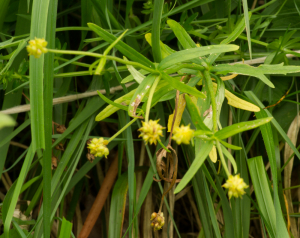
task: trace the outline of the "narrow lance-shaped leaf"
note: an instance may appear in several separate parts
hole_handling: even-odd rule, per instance
[[[146,66],[154,69],[155,67],[153,63],[144,56],[129,46],[125,43],[121,41],[119,41],[117,45],[114,47],[117,49],[123,54],[127,57],[132,60],[140,63]],[[112,43],[118,38],[113,35],[109,33],[100,27],[92,23],[88,23],[89,28],[91,29],[106,41],[110,43]]]
[[[197,105],[193,102],[191,97],[190,96],[186,94],[185,97],[187,103],[187,107],[193,122],[197,130],[210,131],[208,127],[203,122],[198,110]]]
[[[195,159],[188,170],[185,174],[181,181],[176,188],[174,192],[175,194],[181,191],[189,182],[194,176],[205,160],[210,152],[213,146],[213,142],[211,141],[204,143],[197,155]]]
[[[171,77],[167,74],[163,72],[161,72],[161,75],[163,79],[167,81],[170,85],[181,92],[190,94],[196,97],[202,98],[206,98],[206,97],[203,93],[199,91],[195,88],[189,86]]]
[[[160,33],[161,29],[160,28],[161,24],[161,20],[164,2],[164,0],[155,0],[154,3],[153,15],[152,34],[152,49],[154,60],[157,64],[158,63],[162,60],[162,56],[160,44]]]
[[[181,62],[188,61],[192,59],[210,54],[228,52],[235,51],[239,49],[239,46],[235,45],[210,45],[212,46],[207,46],[190,49],[179,51],[170,55],[163,59],[159,65],[158,64],[158,69],[162,70]]]
[[[121,237],[125,212],[126,199],[128,188],[128,173],[126,172],[120,176],[114,186],[112,195],[111,200],[110,212],[108,237],[111,238]]]
[[[142,84],[141,83],[146,76],[145,76],[140,72],[137,70],[131,65],[126,65],[128,69],[128,70],[131,74],[130,77],[131,75],[130,79],[134,79],[138,84]],[[126,83],[132,80],[124,80],[120,83]],[[126,60],[127,62],[127,59],[124,55],[123,57],[125,61]],[[142,69],[144,73],[148,72]],[[127,76],[125,79],[128,78]]]
[[[216,132],[214,135],[220,140],[222,140],[232,136],[238,133],[240,133],[244,131],[250,130],[269,122],[274,118],[272,117],[266,117],[268,118],[254,120],[252,121],[237,123],[233,125],[226,127],[221,130]]]
[[[300,67],[298,66],[283,66],[283,62],[282,64],[272,65],[261,65],[257,67],[255,67],[245,64],[241,64],[229,65],[223,64],[212,67],[212,71],[214,72],[227,73],[234,73],[238,74],[247,75],[259,78],[261,80],[266,84],[271,87],[274,88],[274,86],[272,82],[264,75],[267,74],[281,74],[285,75],[288,73],[293,73],[300,72]]]
[[[267,230],[271,238],[276,237],[276,216],[273,201],[268,183],[268,181],[265,170],[265,167],[261,156],[253,158],[247,160],[250,173],[255,193],[259,208],[260,208],[262,216],[264,217],[264,221],[267,222]]]
[[[137,108],[146,94],[150,89],[157,76],[153,74],[150,74],[144,79],[136,90],[132,98],[131,99],[129,106],[128,111],[129,116],[136,116],[136,112]]]
[[[96,116],[95,121],[99,121],[103,120],[119,110],[119,107],[113,106],[114,105],[109,105],[105,108]],[[135,92],[135,90],[132,90],[132,91],[117,99],[113,102],[124,105],[129,105],[129,103],[132,97]]]

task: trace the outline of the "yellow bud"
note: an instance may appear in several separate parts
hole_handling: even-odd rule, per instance
[[[176,141],[176,143],[180,145],[181,143],[185,144],[189,144],[194,134],[194,130],[190,129],[190,125],[185,126],[181,125],[183,126],[174,128],[172,139]]]
[[[228,195],[230,200],[233,195],[235,198],[242,197],[243,193],[244,195],[245,193],[244,189],[249,187],[240,176],[239,174],[235,176],[230,175],[228,179],[224,185],[222,186],[227,189],[228,189]]]
[[[155,212],[151,214],[151,216],[150,220],[154,220],[157,216],[157,212],[156,214]]]
[[[43,39],[41,39],[35,38],[35,40],[31,40],[27,43],[29,43],[26,48],[29,54],[29,55],[33,55],[36,58],[41,58],[39,57],[43,54],[41,53],[47,53],[48,51],[46,47],[47,46],[47,42]]]
[[[158,122],[159,120],[154,121],[152,120],[148,121],[150,122],[142,122],[142,124],[143,126],[138,130],[142,132],[141,133],[139,137],[142,137],[146,144],[149,142],[150,144],[154,144],[156,145],[158,140],[160,140],[160,136],[164,136],[162,134],[162,129],[164,129]]]
[[[105,156],[106,159],[109,153],[109,151],[107,147],[106,146],[108,143],[108,141],[102,138],[96,139],[98,138],[93,138],[89,144],[87,145],[88,149],[90,149],[90,153],[95,155],[96,157],[100,157]]]

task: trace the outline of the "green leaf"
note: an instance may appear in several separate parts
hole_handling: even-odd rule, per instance
[[[44,119],[44,98],[43,94],[44,90],[43,80],[44,53],[39,59],[37,59],[30,55],[29,73],[30,71],[30,94],[31,116],[32,148],[34,151],[38,149],[45,149],[45,142]],[[50,0],[46,0],[44,1],[34,1],[32,8],[32,14],[30,35],[30,39],[39,38],[46,38],[47,20],[49,4]],[[50,226],[46,231],[45,236],[50,236]]]
[[[187,105],[188,110],[192,119],[193,123],[195,126],[197,130],[210,131],[208,127],[206,126],[202,120],[201,116],[200,116],[198,108],[196,104],[196,103],[193,102],[191,97],[190,96],[186,94],[185,97]]]
[[[163,10],[164,2],[164,0],[155,0],[154,3],[153,15],[152,34],[152,49],[154,60],[156,63],[160,63],[162,59],[162,54],[160,44],[161,19]]]
[[[232,144],[230,144],[222,140],[220,140],[220,144],[221,142],[225,147],[235,150],[241,150],[242,148],[243,147],[236,146]]]
[[[271,122],[276,129],[283,138],[286,141],[293,151],[297,156],[300,160],[300,154],[296,147],[295,146],[291,141],[285,132],[279,124],[274,118]],[[263,108],[265,107],[260,100],[256,97],[254,93],[250,91],[246,91],[245,94],[246,94],[248,98],[252,99],[259,107]],[[271,115],[272,117],[272,114],[267,110],[269,109],[264,109],[264,110],[270,118]]]
[[[199,91],[195,88],[189,86],[173,78],[167,74],[163,72],[161,72],[161,75],[163,79],[167,81],[170,85],[181,92],[190,94],[196,97],[201,98],[206,98],[205,94],[204,94],[200,91]]]
[[[72,223],[68,221],[63,217],[61,227],[60,234],[59,238],[63,238],[70,237],[72,232]]]
[[[212,67],[212,71],[217,72],[229,73],[234,73],[238,74],[247,75],[259,78],[261,80],[266,84],[271,87],[274,88],[274,87],[273,83],[263,74],[281,74],[285,75],[288,73],[293,73],[300,72],[300,67],[298,66],[283,66],[283,63],[275,65],[261,65],[257,67],[255,67],[248,65],[244,64],[226,65],[225,64],[219,65]]]
[[[139,85],[141,83],[146,76],[143,76],[148,73],[149,73],[149,72],[143,69],[142,69],[139,71],[135,69],[132,65],[126,65],[131,75],[130,75],[122,80],[121,83],[126,83],[132,81],[133,78]],[[124,55],[124,60],[128,60],[127,59]]]
[[[210,141],[203,143],[203,146],[201,147],[194,160],[190,167],[176,188],[174,192],[175,194],[180,192],[190,181],[194,176],[204,162],[207,157],[213,146],[213,142],[211,141]]]
[[[111,99],[106,98],[103,94],[98,91],[97,92],[98,94],[102,100],[111,105],[118,108],[123,110],[128,111],[128,107],[121,104],[119,104],[110,100]]]
[[[198,57],[204,56],[210,54],[228,52],[235,51],[239,49],[239,46],[235,45],[210,45],[212,46],[207,46],[199,47],[191,49],[188,49],[176,52],[168,56],[162,60],[158,66],[158,69],[162,70],[181,62],[188,61]]]
[[[224,155],[228,158],[232,165],[234,169],[234,173],[237,173],[237,165],[235,160],[230,152],[222,145],[221,144],[221,148]]]
[[[245,20],[244,18],[238,23],[240,24],[236,25],[234,29],[228,37],[221,42],[221,44],[227,44],[231,42],[236,40],[240,34],[244,31],[245,27]]]
[[[220,140],[222,140],[232,136],[238,133],[240,133],[244,131],[250,130],[269,122],[274,118],[272,117],[266,117],[268,118],[259,119],[251,121],[237,123],[233,125],[226,127],[221,130],[216,132],[214,135]]]
[[[128,188],[128,173],[126,172],[119,177],[114,186],[111,199],[110,208],[109,223],[108,238],[112,238],[121,237],[123,228],[123,226],[125,211],[126,200]]]
[[[247,160],[250,173],[258,205],[265,222],[267,222],[267,230],[270,236],[275,238],[276,236],[276,215],[270,190],[264,164],[261,156],[258,156]]]
[[[150,74],[144,79],[135,91],[134,95],[133,96],[130,101],[128,111],[129,116],[136,116],[136,112],[137,108],[143,99],[150,89],[157,76],[153,74]]]
[[[119,41],[117,45],[114,47],[117,49],[123,54],[127,57],[132,60],[140,63],[148,67],[150,67],[153,69],[155,69],[155,67],[153,63],[144,56],[129,46],[125,43],[121,41]],[[88,23],[89,28],[91,29],[106,41],[109,43],[112,43],[118,38],[113,35],[109,33],[100,27],[92,23]]]
[[[8,127],[15,126],[16,124],[15,120],[11,117],[8,115],[1,113],[0,114],[0,129],[2,129],[4,127]]]
[[[17,180],[14,184],[10,189],[9,192],[10,192],[10,196],[6,196],[4,200],[3,205],[2,211],[3,213],[4,233],[7,238],[10,230],[10,226],[13,216],[15,209],[21,190],[22,186],[24,182],[35,153],[32,148],[31,145],[26,156],[24,160],[24,162]]]

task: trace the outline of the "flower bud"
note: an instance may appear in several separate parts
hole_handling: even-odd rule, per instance
[[[36,58],[41,58],[39,57],[43,54],[41,53],[47,53],[48,51],[46,47],[48,42],[43,39],[35,38],[34,40],[30,40],[29,43],[26,48],[29,54],[29,55],[33,55]]]
[[[106,146],[108,143],[108,141],[102,138],[96,139],[98,138],[93,138],[88,145],[88,149],[90,149],[90,153],[94,155],[96,157],[100,157],[105,156],[106,159],[109,153],[109,151],[107,147]]]
[[[228,195],[230,200],[233,195],[235,198],[242,197],[243,193],[244,195],[245,193],[244,189],[249,187],[240,176],[239,174],[235,176],[230,175],[228,179],[224,185],[221,187],[224,187],[228,189]]]
[[[160,120],[152,121],[154,120],[149,120],[149,122],[142,122],[142,124],[143,126],[138,130],[142,132],[141,133],[139,137],[142,137],[146,144],[149,142],[150,144],[154,144],[156,145],[158,140],[160,140],[160,136],[164,136],[162,134],[162,129],[165,129],[157,122]]]
[[[183,126],[174,128],[173,133],[172,139],[175,140],[178,145],[182,144],[181,143],[185,144],[189,144],[190,142],[190,141],[194,135],[194,130],[190,129],[190,125],[185,126],[181,125]]]

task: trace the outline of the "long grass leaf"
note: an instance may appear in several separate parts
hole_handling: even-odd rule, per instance
[[[152,49],[154,60],[156,63],[160,63],[162,59],[162,55],[160,43],[161,19],[163,9],[164,1],[165,0],[157,0],[155,1],[154,2],[154,6],[152,30],[151,41],[152,45]]]

